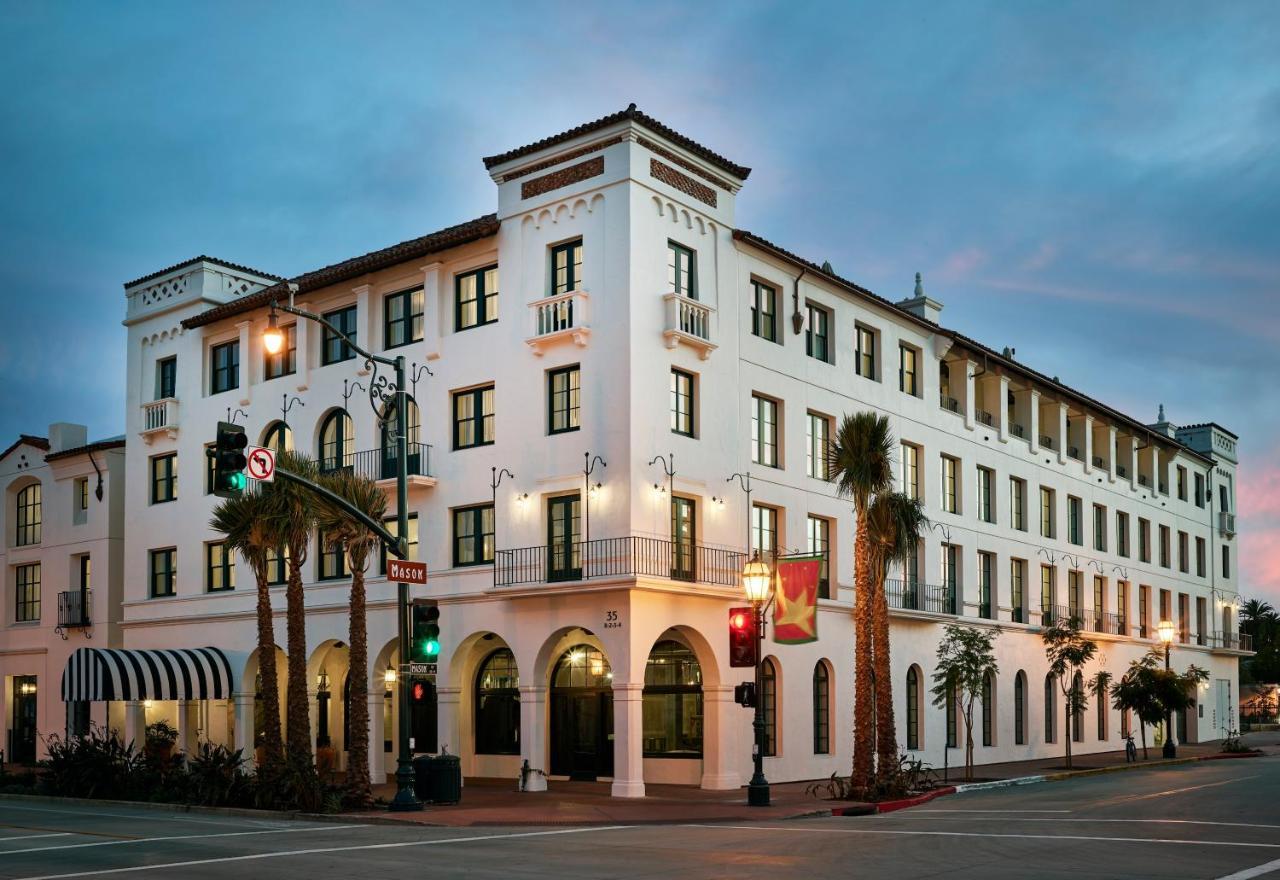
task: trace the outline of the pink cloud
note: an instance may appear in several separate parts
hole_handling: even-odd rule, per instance
[[[940,274],[944,280],[952,281],[966,278],[988,261],[988,255],[986,251],[975,247],[971,247],[951,253],[947,258],[940,270]]]
[[[1251,464],[1255,465],[1265,460],[1269,462],[1258,471],[1251,467],[1247,479],[1241,480],[1237,490],[1239,512],[1243,518],[1254,520],[1265,518],[1275,518],[1280,520],[1280,465],[1270,463],[1280,461],[1280,450],[1276,450],[1273,454],[1263,457],[1251,458]]]

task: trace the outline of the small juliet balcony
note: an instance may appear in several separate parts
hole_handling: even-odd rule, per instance
[[[67,639],[67,632],[72,629],[87,629],[91,627],[92,590],[87,588],[59,592],[57,607],[58,615],[55,630],[63,639]]]
[[[710,329],[711,319],[714,309],[703,303],[677,293],[668,293],[663,298],[665,312],[664,335],[668,349],[673,349],[682,343],[690,346],[697,350],[701,359],[706,360],[717,346],[710,341]]]
[[[589,296],[586,290],[575,290],[547,297],[530,303],[531,334],[525,341],[535,355],[541,356],[548,347],[565,342],[571,342],[581,347],[586,347],[591,333],[588,321],[588,310]]]
[[[166,435],[171,439],[176,439],[178,430],[179,401],[175,398],[164,398],[142,404],[142,427],[140,434],[146,443],[150,444],[158,436],[162,434]]]
[[[396,448],[382,448],[371,450],[345,453],[331,458],[322,458],[319,462],[320,473],[327,474],[348,471],[374,480],[383,490],[394,491],[398,468],[398,457]],[[434,488],[438,480],[431,474],[430,463],[431,445],[419,443],[408,443],[407,448],[407,461],[408,487]]]

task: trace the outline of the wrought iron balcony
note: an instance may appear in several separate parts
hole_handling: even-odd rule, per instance
[[[959,404],[957,399],[944,393],[940,395],[940,407],[945,410],[955,413],[959,413]]]
[[[1123,465],[1117,463],[1116,469],[1116,473],[1118,477],[1123,478],[1128,478],[1128,472],[1127,468]]]
[[[885,584],[885,595],[888,606],[893,609],[920,611],[941,614],[956,614],[955,588],[944,585],[932,585],[909,580],[895,579],[886,579]]]
[[[1095,632],[1117,635],[1127,635],[1127,624],[1124,616],[1110,612],[1101,612],[1093,611],[1090,616],[1090,628]]]
[[[565,542],[495,551],[494,586],[584,581],[599,578],[634,576],[653,577],[730,587],[739,587],[742,569],[747,557],[743,552],[691,543],[637,536]]]
[[[397,475],[397,450],[393,447],[347,453],[318,460],[321,474],[327,474],[346,471],[377,481],[394,480]],[[430,461],[431,445],[411,442],[408,446],[408,473],[410,477],[431,478]]]
[[[1079,611],[1074,611],[1068,606],[1057,605],[1042,609],[1041,616],[1041,621],[1042,625],[1047,627],[1055,624],[1060,621],[1065,621],[1074,618],[1083,623]]]
[[[1208,643],[1211,650],[1220,651],[1227,651],[1252,652],[1252,636],[1247,633],[1214,632],[1208,635]]]
[[[171,438],[176,438],[178,427],[178,400],[174,398],[164,398],[142,404],[142,426],[140,433],[146,443],[151,443],[154,438],[162,433],[167,435]]]
[[[1009,429],[1011,434],[1016,437],[1022,439],[1026,439],[1025,434],[1025,429],[1023,425],[1011,422],[1010,421]]]
[[[663,296],[664,308],[664,336],[668,348],[674,349],[681,343],[689,345],[697,350],[701,359],[706,360],[717,346],[711,342],[711,317],[714,310],[706,304],[677,293],[669,293]]]
[[[994,427],[995,423],[994,415],[988,411],[982,410],[978,410],[975,414],[975,416],[980,423],[989,426]]]
[[[1039,441],[1039,445],[1046,449],[1053,450],[1055,447],[1054,442],[1052,437],[1048,435],[1041,435]]]
[[[77,589],[58,593],[58,621],[56,629],[61,635],[66,629],[87,628],[91,625],[92,589]]]

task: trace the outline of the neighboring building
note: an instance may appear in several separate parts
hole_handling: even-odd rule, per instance
[[[853,515],[823,476],[821,452],[843,415],[869,408],[888,414],[901,444],[900,485],[923,499],[933,524],[912,564],[892,575],[894,689],[901,746],[939,766],[946,740],[964,741],[960,720],[930,705],[931,670],[943,623],[1000,624],[999,674],[976,716],[979,763],[1041,757],[1063,750],[1062,695],[1047,681],[1040,627],[1054,615],[1079,614],[1102,644],[1098,662],[1117,675],[1151,647],[1162,614],[1181,625],[1173,664],[1208,667],[1213,681],[1181,724],[1190,740],[1215,739],[1230,725],[1217,707],[1233,705],[1241,646],[1235,633],[1234,457],[1216,444],[1231,435],[1213,425],[1178,433],[1165,421],[1148,426],[937,323],[942,306],[922,291],[896,304],[735,226],[734,201],[750,172],[632,109],[484,161],[497,189],[497,213],[296,277],[296,305],[323,315],[374,351],[405,355],[411,365],[410,464],[411,545],[431,569],[426,595],[443,604],[438,702],[415,720],[418,747],[460,754],[466,775],[516,777],[522,761],[555,776],[611,778],[615,795],[640,796],[647,781],[736,788],[750,775],[751,713],[732,703],[732,687],[751,672],[727,666],[727,609],[742,602],[738,575],[749,550],[828,554],[816,643],[766,647],[767,776],[781,782],[846,772],[851,748]],[[281,316],[290,339],[283,354],[268,358],[260,344],[270,301],[289,297],[281,278],[202,256],[127,284],[129,473],[128,518],[123,615],[127,649],[217,646],[232,679],[208,691],[219,698],[129,706],[128,727],[164,716],[203,737],[245,745],[254,739],[255,624],[252,580],[210,529],[206,455],[217,421],[235,415],[257,443],[308,450],[327,468],[354,468],[392,488],[395,462],[366,394],[382,378],[314,324]],[[393,768],[394,709],[383,679],[395,656],[395,589],[374,571],[369,587],[370,681],[346,682],[348,580],[344,561],[317,541],[307,559],[308,676],[315,734],[344,760],[346,701],[370,701],[374,776]],[[1076,752],[1120,748],[1125,720],[1108,706],[1091,707]],[[283,589],[274,593],[278,643],[284,645]],[[749,501],[732,474],[751,474]]]
[[[47,438],[23,435],[0,456],[0,489],[5,503],[0,514],[0,569],[4,576],[4,614],[0,653],[5,725],[5,761],[26,764],[45,756],[44,736],[86,731],[90,722],[106,726],[109,703],[64,703],[60,692],[62,675],[73,652],[82,647],[114,648],[121,644],[120,615],[124,534],[124,496],[125,440],[117,439],[88,443],[85,426],[61,423],[50,426]]]

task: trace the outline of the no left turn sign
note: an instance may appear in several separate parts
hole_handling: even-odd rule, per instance
[[[250,447],[247,452],[247,462],[246,471],[248,476],[259,481],[274,481],[275,454],[272,449],[264,447]]]

